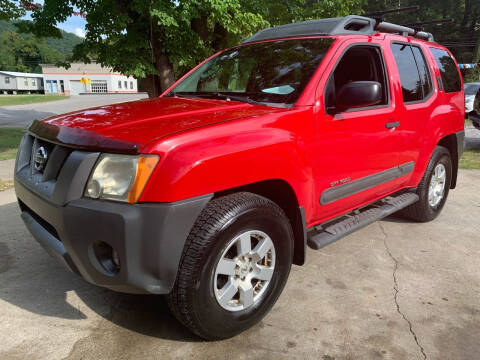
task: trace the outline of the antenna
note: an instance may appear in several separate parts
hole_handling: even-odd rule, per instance
[[[413,6],[409,7],[394,9],[387,10],[375,12],[363,15],[366,17],[369,17],[375,19],[377,23],[378,24],[384,21],[385,20],[385,16],[391,14],[396,14],[405,12],[418,11],[421,7],[417,5],[418,6]]]

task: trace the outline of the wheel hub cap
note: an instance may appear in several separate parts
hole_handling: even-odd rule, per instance
[[[274,272],[275,262],[275,250],[274,245],[270,237],[263,232],[255,230],[242,233],[233,239],[226,247],[216,267],[214,279],[214,290],[217,302],[225,309],[229,311],[238,311],[243,310],[257,303],[269,285]]]
[[[434,170],[430,181],[428,197],[429,204],[431,207],[435,207],[439,205],[443,198],[444,197],[446,181],[446,170],[444,164],[438,163]]]

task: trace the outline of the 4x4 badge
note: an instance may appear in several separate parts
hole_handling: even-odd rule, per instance
[[[34,157],[34,166],[35,170],[39,171],[43,171],[47,162],[48,159],[48,155],[46,149],[42,146],[40,147],[39,147]]]

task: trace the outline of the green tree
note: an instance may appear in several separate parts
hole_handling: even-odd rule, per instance
[[[24,7],[21,5],[19,1],[1,0],[0,1],[0,20],[10,20],[17,19],[25,15],[26,11]]]
[[[55,63],[65,60],[64,56],[59,52],[48,47],[43,39],[38,39],[31,36],[20,36],[17,32],[5,31],[0,34],[0,69],[9,71],[30,72],[41,73],[40,63]]]
[[[72,59],[87,62],[93,58],[101,63],[125,74],[148,79],[144,83],[152,85],[151,94],[157,95],[171,84],[175,78],[207,56],[222,48],[233,45],[260,29],[264,27],[323,16],[338,16],[361,11],[362,0],[325,1],[299,0],[274,1],[270,0],[137,0],[132,1],[122,0],[45,0],[43,6],[36,7],[32,12],[33,24],[22,23],[21,30],[32,32],[38,36],[59,36],[58,23],[64,21],[75,11],[85,14],[86,22],[86,38],[82,43],[75,46]]]

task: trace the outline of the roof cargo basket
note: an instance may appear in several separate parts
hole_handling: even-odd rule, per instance
[[[388,14],[408,11],[419,10],[418,6],[404,8],[373,13],[366,16],[362,16],[352,15],[340,18],[334,18],[315,20],[297,23],[293,23],[265,29],[258,32],[242,43],[249,43],[259,41],[292,37],[328,35],[371,35],[378,31],[379,32],[397,33],[407,36],[411,36],[430,41],[434,41],[432,34],[412,28],[385,22],[384,17]]]

